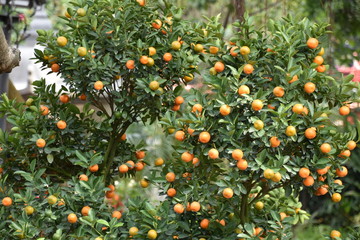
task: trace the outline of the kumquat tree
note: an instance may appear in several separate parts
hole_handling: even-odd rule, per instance
[[[312,195],[327,195],[335,202],[341,201],[342,179],[348,172],[345,164],[356,145],[357,131],[340,133],[329,117],[335,110],[345,116],[350,113],[349,104],[358,100],[357,85],[351,81],[352,75],[337,80],[327,74],[328,68],[322,56],[325,51],[323,47],[327,25],[311,24],[309,20],[296,21],[289,17],[277,22],[271,22],[267,32],[255,30],[250,18],[234,25],[235,34],[228,43],[222,39],[224,30],[216,17],[208,19],[207,23],[191,23],[182,19],[181,10],[166,1],[125,0],[121,1],[92,1],[76,0],[62,18],[68,26],[57,33],[39,30],[38,42],[44,49],[35,51],[36,58],[50,74],[59,74],[66,84],[59,89],[53,84],[47,85],[45,79],[34,82],[35,94],[23,104],[2,96],[0,112],[13,127],[8,131],[0,131],[1,156],[2,160],[0,184],[1,213],[0,234],[4,239],[86,239],[99,240],[122,239],[190,239],[194,240],[247,239],[293,239],[292,226],[307,219],[310,215],[300,207],[299,192],[305,188]],[[126,132],[132,123],[160,123],[173,149],[171,159],[149,158],[143,144],[137,145],[127,139]],[[138,177],[142,188],[153,188],[157,195],[156,201],[149,200],[143,189],[144,196],[120,201],[116,182]],[[206,94],[196,89],[185,91],[184,86],[195,78],[196,73],[200,73],[208,90]],[[324,238],[341,240],[341,232],[334,230]],[[199,62],[211,67],[203,73],[198,71]],[[76,97],[85,103],[81,109],[74,104]]]

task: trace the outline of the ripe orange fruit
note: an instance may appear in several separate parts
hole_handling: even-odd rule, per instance
[[[202,143],[208,143],[210,141],[211,137],[209,133],[205,131],[203,133],[202,131],[199,135],[199,141]]]
[[[176,105],[176,103],[171,109],[171,110],[176,111],[180,110],[181,106],[180,105]]]
[[[341,237],[341,233],[340,232],[336,230],[332,230],[330,234],[330,237],[334,239],[336,238],[340,238]]]
[[[193,156],[192,154],[188,152],[184,152],[183,154],[182,152],[181,159],[181,160],[185,162],[189,162],[192,161],[193,157]]]
[[[306,177],[304,180],[303,178],[303,183],[305,186],[309,186],[308,187],[313,185],[314,183],[314,178],[311,176]]]
[[[46,141],[43,139],[41,138],[36,141],[36,146],[40,148],[44,148],[46,144]]]
[[[210,221],[207,219],[202,219],[200,223],[200,227],[203,229],[207,229],[209,226]]]
[[[332,201],[336,203],[341,201],[342,197],[341,194],[337,193],[334,193],[332,196]]]
[[[171,48],[176,51],[180,49],[181,47],[181,43],[178,41],[173,41],[171,45]]]
[[[63,47],[68,43],[68,41],[66,37],[62,36],[61,36],[57,38],[57,42],[58,46]]]
[[[281,141],[275,136],[274,136],[270,138],[270,146],[272,147],[276,147],[280,146]]]
[[[304,91],[309,94],[313,93],[316,89],[316,85],[315,84],[311,82],[307,82],[304,86]]]
[[[78,55],[81,57],[83,57],[87,55],[87,49],[84,47],[79,47],[77,50]]]
[[[58,121],[56,125],[57,125],[58,128],[62,130],[66,128],[67,126],[66,122],[62,120]]]
[[[136,171],[140,171],[143,170],[145,164],[141,161],[140,161],[136,163],[134,168],[135,168]]]
[[[119,219],[123,216],[122,215],[120,211],[113,211],[112,214],[112,218],[116,218]]]
[[[330,144],[326,143],[323,143],[320,147],[321,152],[324,153],[329,153],[331,150],[332,149]]]
[[[273,90],[273,92],[274,96],[279,97],[283,97],[285,93],[284,90],[284,88],[277,86],[279,87],[275,87]]]
[[[52,72],[59,72],[60,68],[60,66],[56,63],[55,63],[51,65],[51,68]]]
[[[157,51],[156,50],[154,47],[150,47],[148,48],[149,52],[149,56],[151,56],[155,55]]]
[[[256,227],[255,229],[254,227],[254,234],[255,236],[259,236],[263,231],[264,230],[260,227]]]
[[[327,190],[328,186],[327,185],[323,185],[319,187],[316,191],[316,193],[322,196],[322,195],[326,195],[328,192],[328,188]]]
[[[217,150],[213,148],[208,151],[208,155],[210,159],[215,159],[219,158],[219,154],[218,150]]]
[[[317,48],[319,43],[317,39],[315,38],[309,38],[307,41],[307,45],[310,49],[314,49]]]
[[[251,105],[253,110],[256,111],[258,111],[262,109],[263,107],[263,102],[261,100],[257,99],[253,101]]]
[[[246,55],[250,54],[250,48],[247,46],[243,46],[239,49],[241,50],[239,51],[241,55]]]
[[[226,188],[224,189],[222,195],[223,193],[223,197],[228,198],[226,199],[232,198],[234,193],[232,189],[230,188]]]
[[[356,146],[357,146],[355,141],[351,140],[347,143],[347,148],[350,150],[352,150],[356,148]]]
[[[168,172],[166,175],[166,180],[169,182],[174,182],[176,177],[175,173],[171,172]]]
[[[191,127],[188,127],[187,132],[192,136],[195,130],[190,128]]]
[[[248,166],[248,164],[246,160],[239,160],[237,163],[237,168],[241,170],[246,170]]]
[[[294,126],[288,126],[286,129],[285,134],[290,137],[296,135],[296,130]]]
[[[135,152],[135,157],[138,159],[144,159],[146,155],[145,151],[141,151],[139,150]]]
[[[158,19],[155,19],[152,23],[152,27],[156,29],[160,29],[162,25],[162,21]]]
[[[157,238],[157,232],[156,231],[151,229],[151,230],[148,231],[147,236],[149,239],[153,239],[152,240]]]
[[[154,80],[155,81],[151,81],[149,84],[149,88],[153,91],[155,91],[159,89],[159,86],[160,88],[159,82]]]
[[[219,49],[218,47],[214,46],[210,46],[209,48],[209,52],[212,54],[214,54],[218,53]]]
[[[307,178],[310,174],[310,170],[307,168],[304,167],[300,169],[298,173],[301,178]]]
[[[341,107],[340,107],[339,111],[340,115],[345,116],[349,114],[350,112],[350,108],[347,106],[343,106]]]
[[[7,207],[12,205],[12,199],[10,197],[6,197],[2,199],[2,204]]]
[[[248,86],[244,85],[241,85],[238,90],[238,93],[240,96],[244,94],[250,94],[250,90]]]
[[[266,169],[266,171],[265,169],[263,173],[264,177],[264,178],[269,179],[271,179],[274,175],[275,174],[273,170],[271,169]]]
[[[334,179],[334,183],[339,185],[343,185],[342,181],[340,179],[336,179],[335,181]]]
[[[189,82],[193,80],[194,78],[193,74],[190,73],[183,78],[186,82]]]
[[[341,153],[339,155],[339,157],[345,157],[343,158],[350,157],[351,153],[350,150],[345,150],[341,151]]]
[[[220,114],[224,116],[225,116],[229,115],[231,111],[231,107],[228,105],[222,105],[220,108]]]
[[[171,61],[172,59],[173,58],[171,53],[165,53],[163,56],[163,60],[167,62]]]
[[[218,61],[218,62],[215,63],[214,68],[217,73],[223,72],[225,68],[225,67],[224,63]]]
[[[82,174],[79,176],[79,180],[82,181],[88,181],[88,177],[84,174]]]
[[[95,164],[89,167],[90,172],[96,172],[100,169],[99,168],[98,164]]]
[[[72,213],[70,213],[67,217],[68,222],[73,224],[77,222],[78,218],[77,218],[76,214]]]
[[[80,100],[84,101],[88,98],[87,97],[83,92],[79,97]]]
[[[192,163],[195,167],[199,165],[199,159],[197,158],[193,158]]]
[[[296,75],[295,74],[289,82],[290,83],[292,83],[298,80],[298,76]]]
[[[88,214],[91,208],[88,206],[84,206],[81,211],[81,214],[84,216],[88,216]]]
[[[203,109],[202,105],[200,104],[195,104],[194,106],[193,104],[192,111],[193,112],[197,112],[201,113]]]
[[[324,60],[322,56],[316,56],[313,61],[315,63],[319,65],[323,64]]]
[[[175,135],[175,139],[179,141],[183,141],[185,138],[185,132],[180,130],[176,132]]]
[[[146,5],[146,1],[144,0],[136,0],[140,7],[141,5],[142,7]],[[132,234],[129,235],[134,236]]]
[[[316,71],[322,73],[326,71],[326,67],[323,65],[319,65],[319,66],[315,68]]]
[[[163,158],[157,158],[155,161],[155,166],[160,166],[164,164],[164,162]]]
[[[184,98],[181,96],[177,96],[179,97],[176,97],[174,102],[175,102],[176,105],[179,105],[183,103],[184,102]]]
[[[288,215],[284,212],[280,212],[280,220],[283,221],[287,216]]]
[[[148,64],[149,60],[147,56],[141,56],[139,62],[140,60],[140,63],[144,65]]]
[[[123,164],[119,166],[118,169],[120,173],[124,173],[128,172],[129,168],[127,165]]]
[[[328,166],[322,169],[318,169],[316,170],[319,175],[325,175],[328,171],[330,168],[330,166]]]
[[[233,159],[238,161],[242,160],[243,156],[243,151],[239,149],[236,149],[232,151],[232,157]]]
[[[192,212],[196,212],[200,211],[201,207],[200,203],[195,201],[190,204],[190,208]]]
[[[230,55],[234,57],[238,56],[238,52],[237,54],[236,49],[238,49],[238,48],[236,45],[234,48],[233,46],[230,50]]]
[[[174,205],[174,208],[173,208],[176,213],[181,214],[185,211],[185,208],[182,204],[178,203]]]
[[[317,55],[319,56],[323,56],[325,52],[324,48],[322,47]]]
[[[202,44],[196,44],[194,47],[194,51],[200,53],[201,51],[202,53],[204,49]]]
[[[96,81],[94,84],[94,89],[99,90],[103,89],[104,85],[103,85],[102,81]]]
[[[45,106],[41,105],[43,106],[40,106],[40,111],[42,113],[40,114],[44,116],[49,114],[49,108]]]
[[[129,234],[130,236],[134,236],[138,234],[139,229],[136,227],[131,227],[129,230]]]
[[[270,179],[274,182],[276,182],[276,183],[281,181],[282,177],[281,173],[277,172],[275,173],[274,173],[273,177]]]
[[[304,134],[307,139],[314,139],[316,136],[316,129],[315,127],[311,127],[306,129]]]
[[[126,63],[126,65],[127,69],[131,70],[135,68],[135,61],[133,60],[128,60]]]
[[[177,192],[176,189],[172,188],[169,188],[167,191],[167,195],[170,197],[174,197],[175,196]]]
[[[63,95],[59,96],[59,100],[63,103],[68,103],[70,101],[70,97],[66,94],[61,94]]]
[[[336,171],[336,175],[339,177],[345,177],[348,173],[348,169],[344,166],[341,167],[343,168],[337,168]]]
[[[292,107],[292,111],[297,114],[302,114],[303,112],[303,108],[305,107],[301,104],[296,104]]]
[[[135,165],[136,164],[132,161],[130,160],[126,162],[126,163],[129,168],[129,169],[133,169]]]
[[[254,69],[253,65],[249,64],[245,64],[244,69],[243,67],[243,72],[246,74],[251,74],[254,70]]]

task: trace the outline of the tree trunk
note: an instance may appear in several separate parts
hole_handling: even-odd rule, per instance
[[[8,73],[12,71],[12,69],[19,65],[20,59],[20,52],[19,50],[15,48],[11,48],[8,44],[4,32],[2,28],[0,28],[0,74],[3,73]]]
[[[245,4],[245,0],[234,0],[235,14],[235,20],[239,20],[241,23],[244,19],[244,14],[246,9]]]

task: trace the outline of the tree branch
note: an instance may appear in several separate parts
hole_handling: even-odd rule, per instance
[[[7,42],[2,28],[0,28],[0,74],[3,73],[8,73],[12,71],[12,69],[19,65],[21,58],[19,49],[13,48],[10,47]]]

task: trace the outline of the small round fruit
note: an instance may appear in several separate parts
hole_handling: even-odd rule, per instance
[[[219,48],[214,46],[210,46],[209,48],[209,52],[212,54],[217,54],[219,50]]]
[[[196,113],[197,112],[201,113],[203,109],[202,105],[200,104],[196,104],[194,105],[193,105],[192,109],[193,110],[191,111]]]
[[[220,114],[224,116],[225,116],[229,115],[231,111],[231,107],[228,105],[222,105],[220,108]]]
[[[344,116],[349,115],[350,111],[350,108],[347,106],[343,106],[341,107],[340,107],[339,111],[340,115]]]
[[[343,177],[347,176],[348,172],[348,169],[344,166],[340,167],[342,168],[337,168],[336,171],[336,175],[339,177]]]
[[[253,65],[249,64],[246,64],[243,69],[244,73],[249,75],[250,74],[254,71],[254,69]]]
[[[280,146],[281,142],[277,137],[274,136],[270,138],[270,146],[274,148]]]
[[[176,204],[175,204],[173,208],[176,213],[181,214],[185,211],[185,208],[182,204],[178,203]]]
[[[253,101],[251,105],[251,106],[254,111],[258,111],[262,109],[263,107],[263,102],[261,100],[257,99]]]
[[[207,229],[209,227],[210,221],[207,219],[202,219],[200,223],[200,227],[203,229]]]
[[[310,174],[310,170],[307,168],[304,167],[300,169],[299,172],[299,176],[302,178],[307,178]]]
[[[78,8],[77,10],[77,14],[82,17],[86,15],[86,10],[83,8]]]
[[[176,140],[181,141],[185,140],[185,132],[180,130],[176,132],[174,136]]]
[[[94,84],[94,89],[99,90],[103,89],[104,85],[102,82],[103,81],[96,81]]]
[[[204,49],[202,44],[196,44],[194,47],[194,51],[200,53],[201,51],[202,53]]]
[[[53,195],[49,195],[51,196],[47,197],[47,202],[51,205],[52,205],[56,204],[58,199],[57,198],[57,197]]]
[[[156,29],[160,29],[162,25],[162,21],[158,19],[155,19],[152,23],[152,27]]]
[[[190,73],[183,78],[186,82],[189,82],[193,80],[194,78],[193,74]]]
[[[11,198],[10,197],[6,197],[2,199],[2,204],[7,207],[12,205],[13,202]]]
[[[248,166],[248,164],[246,160],[241,160],[237,161],[237,168],[241,170],[246,170]]]
[[[320,73],[322,73],[326,71],[326,69],[325,65],[320,65],[314,69],[316,70],[316,71]]]
[[[81,210],[81,214],[84,216],[88,216],[89,212],[91,208],[88,206],[84,206]]]
[[[208,143],[210,141],[211,137],[209,133],[205,131],[203,133],[202,131],[199,135],[199,141],[202,143]]]
[[[296,128],[293,126],[288,126],[286,129],[285,134],[290,137],[296,135]]]
[[[57,42],[58,46],[63,47],[68,43],[68,41],[66,37],[62,36],[61,36],[57,38]]]
[[[284,90],[284,88],[277,86],[279,87],[275,87],[273,90],[273,92],[274,96],[279,97],[283,97],[285,93]]]
[[[46,141],[43,139],[41,138],[36,141],[36,146],[40,148],[44,148],[46,144]]]
[[[232,157],[233,159],[238,161],[242,160],[243,156],[243,151],[239,149],[236,149],[232,151]]]
[[[155,166],[160,166],[164,164],[164,162],[163,158],[157,158],[155,161]]]
[[[140,186],[143,188],[147,188],[149,185],[149,181],[146,179],[141,179],[140,182]]]
[[[135,61],[133,60],[128,60],[126,63],[126,65],[127,69],[131,70],[135,68]]]
[[[90,172],[97,172],[99,169],[99,165],[97,164],[95,164],[89,167]]]
[[[313,61],[315,63],[319,65],[323,64],[324,60],[322,56],[316,56]]]
[[[324,48],[322,46],[318,54],[318,56],[323,56],[325,52]]]
[[[79,176],[79,180],[82,181],[88,181],[88,176],[84,174],[82,174]]]
[[[313,139],[315,138],[317,134],[316,133],[316,129],[315,127],[311,127],[306,129],[304,134],[307,139]]]
[[[181,96],[177,96],[174,101],[176,103],[174,104],[181,105],[183,102],[184,104],[184,98]]]
[[[129,234],[130,236],[134,236],[138,234],[139,229],[136,227],[131,227],[129,230]]]
[[[334,193],[332,196],[332,201],[336,203],[341,201],[342,197],[341,194],[337,193]]]
[[[310,49],[314,49],[317,48],[319,43],[317,39],[315,38],[309,38],[307,41],[307,45]]]
[[[154,91],[158,90],[160,86],[159,83],[160,82],[158,82],[154,80],[155,81],[151,81],[149,85],[149,88]]]
[[[179,50],[180,50],[181,46],[181,43],[178,41],[173,41],[171,45],[171,48],[176,51]]]
[[[281,173],[277,172],[275,173],[274,174],[274,175],[271,179],[272,181],[277,183],[281,181],[282,177]]]
[[[225,68],[225,67],[224,63],[220,62],[216,62],[214,66],[215,71],[218,73],[223,72]]]
[[[304,109],[304,106],[301,104],[296,104],[292,107],[292,111],[297,114],[302,114]]]
[[[165,53],[163,56],[163,60],[167,62],[171,61],[172,59],[173,58],[171,53]]]
[[[35,209],[31,206],[26,206],[24,209],[24,210],[27,215],[32,215],[34,213]]]
[[[351,140],[347,143],[347,148],[350,150],[352,150],[356,148],[356,146],[357,146],[355,141]]]
[[[118,169],[120,173],[125,173],[129,171],[129,167],[125,164],[121,164],[123,165],[120,165]]]
[[[120,219],[122,217],[122,213],[119,211],[113,211],[112,214],[112,218],[115,218]]]
[[[230,188],[226,188],[222,191],[224,192],[222,193],[224,198],[228,198],[226,199],[232,198],[234,193],[232,189]]]
[[[215,159],[219,158],[219,154],[218,150],[217,150],[213,148],[208,151],[208,155],[210,159]]]
[[[246,55],[250,54],[250,48],[247,46],[243,46],[239,49],[241,50],[239,51],[241,55]]]
[[[314,178],[311,176],[306,177],[304,180],[303,178],[303,183],[305,186],[309,186],[308,187],[313,185],[314,183]]]
[[[200,203],[195,201],[196,202],[193,202],[190,204],[190,208],[192,212],[196,212],[200,211],[201,207]]]
[[[329,153],[331,150],[332,149],[330,144],[326,143],[323,143],[320,147],[321,152],[327,154],[325,153]]]
[[[307,82],[304,86],[304,91],[309,94],[313,93],[316,89],[316,85],[315,84],[311,82]]]
[[[58,129],[61,129],[62,130],[66,128],[67,126],[66,122],[62,120],[61,120],[59,121],[58,121],[56,125],[57,125]]]
[[[63,103],[64,103],[64,104],[69,102],[70,101],[70,97],[66,94],[61,94],[63,95],[59,96],[59,100]]]
[[[72,213],[70,213],[67,217],[68,222],[73,224],[77,222],[78,218],[77,218],[76,214]]]
[[[87,49],[84,47],[79,47],[77,50],[78,55],[81,57],[83,57],[87,55]]]
[[[168,172],[165,177],[168,182],[174,182],[176,177],[175,173],[172,172]]]
[[[248,86],[244,85],[241,85],[238,90],[238,93],[240,96],[244,94],[250,94],[250,90]]]
[[[260,201],[258,201],[257,203],[256,201],[255,208],[255,209],[260,210],[262,210],[264,207],[264,203]]]
[[[177,192],[176,189],[172,188],[169,188],[167,191],[167,195],[170,197],[174,197],[175,196]]]
[[[149,230],[147,234],[147,237],[150,239],[156,239],[157,237],[157,232],[154,230]]]
[[[336,230],[332,230],[330,234],[330,236],[332,239],[339,238],[341,237],[341,233],[340,232]]]
[[[266,179],[271,179],[274,175],[275,174],[273,170],[271,169],[265,169],[263,174]]]
[[[257,130],[260,130],[264,128],[264,122],[260,120],[256,120],[253,125],[255,126],[253,127]]]

